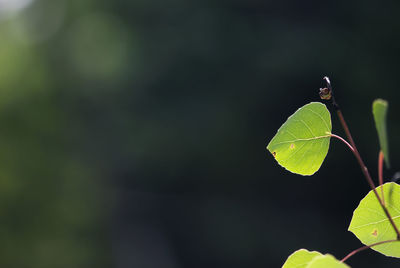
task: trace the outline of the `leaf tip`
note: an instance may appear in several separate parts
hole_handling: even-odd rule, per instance
[[[373,107],[377,105],[382,105],[386,107],[388,107],[388,101],[384,100],[385,99],[377,98],[379,99],[375,99],[373,103]]]

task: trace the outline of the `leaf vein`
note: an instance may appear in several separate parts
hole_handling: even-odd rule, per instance
[[[332,136],[330,135],[326,135],[324,136],[319,136],[311,138],[301,138],[294,140],[284,141],[277,143],[272,144],[274,145],[274,146],[282,144],[298,142],[303,141],[310,141],[320,139],[326,138],[330,138]]]
[[[365,224],[353,227],[351,228],[353,229],[357,229],[367,226],[381,223],[386,221],[390,221],[387,219],[388,218],[384,219],[374,222],[372,222]],[[400,218],[400,216],[399,216],[392,217],[393,220],[399,218]]]
[[[307,110],[308,110],[315,114],[319,117],[321,118],[328,130],[330,130],[330,128],[328,124],[322,116],[318,113],[310,109],[306,108],[304,109]]]
[[[305,142],[301,147],[296,150],[296,152],[295,152],[289,156],[289,157],[282,161],[282,162],[286,162],[299,152],[306,144]]]

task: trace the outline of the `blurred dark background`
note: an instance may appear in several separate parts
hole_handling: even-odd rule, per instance
[[[329,253],[341,258],[362,244],[347,229],[354,209],[369,189],[354,158],[343,144],[333,139],[329,153],[320,171],[310,178],[289,173],[278,165],[264,148],[289,115],[306,103],[318,100],[318,89],[323,86],[322,76],[329,76],[360,151],[375,178],[378,142],[371,113],[371,103],[377,96],[389,100],[389,131],[392,168],[384,174],[389,179],[400,167],[399,95],[400,1],[271,1],[249,0],[220,1],[146,0],[127,1],[61,0],[0,0],[0,267],[124,267],[147,268],[216,267],[280,267],[291,253],[300,248]],[[399,267],[400,260],[385,257],[371,250],[352,257],[348,263],[354,267]],[[344,136],[337,119],[333,116],[333,132]]]

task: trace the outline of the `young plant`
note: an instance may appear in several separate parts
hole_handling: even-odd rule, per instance
[[[400,258],[400,234],[398,226],[400,225],[400,185],[393,182],[383,184],[383,160],[389,168],[388,142],[386,130],[386,116],[388,105],[386,101],[378,99],[373,102],[372,109],[381,148],[378,159],[379,186],[376,187],[359,153],[343,115],[334,97],[329,77],[324,77],[327,87],[319,90],[321,99],[330,101],[347,136],[347,141],[343,138],[332,133],[331,115],[325,104],[318,102],[312,102],[300,108],[292,115],[287,120],[279,129],[268,145],[267,148],[280,165],[291,172],[305,176],[311,175],[318,171],[327,155],[331,137],[336,138],[345,143],[354,155],[371,190],[361,201],[359,205],[355,210],[348,229],[365,245],[351,252],[340,260],[328,254],[324,255],[318,252],[301,249],[290,255],[284,264],[282,268],[311,268],[350,267],[344,262],[349,258],[359,252],[370,248],[387,256]]]

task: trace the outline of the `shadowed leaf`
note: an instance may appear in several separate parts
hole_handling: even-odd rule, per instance
[[[379,139],[380,146],[382,151],[383,152],[386,165],[389,169],[390,166],[389,159],[388,142],[386,126],[386,117],[388,106],[388,102],[384,100],[380,99],[376,99],[373,103],[372,108],[372,110]]]

